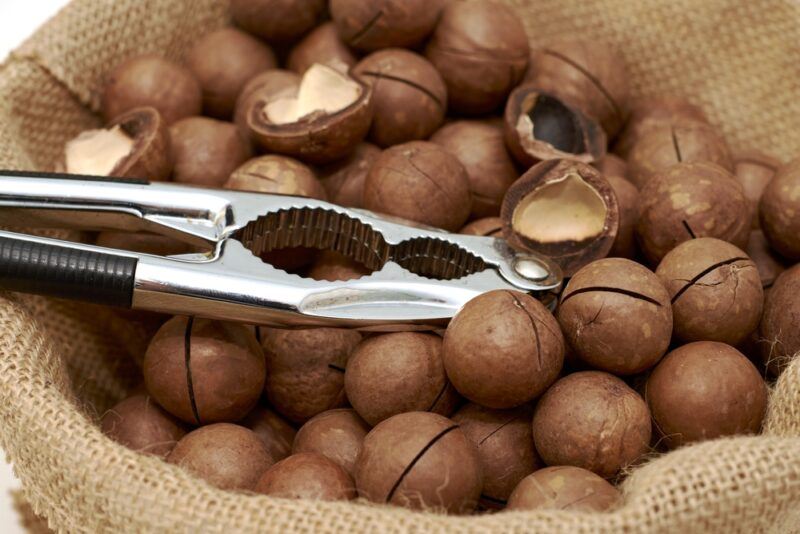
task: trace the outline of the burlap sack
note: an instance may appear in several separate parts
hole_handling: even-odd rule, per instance
[[[97,416],[126,394],[136,376],[126,352],[144,342],[106,311],[93,307],[3,293],[0,297],[0,444],[13,462],[34,511],[58,531],[200,531],[388,531],[693,532],[800,532],[800,358],[790,365],[773,390],[764,436],[716,440],[685,448],[655,459],[634,471],[624,484],[624,505],[605,515],[563,512],[505,513],[475,517],[452,517],[365,504],[287,501],[220,491],[159,460],[136,454],[106,439],[97,428]],[[762,149],[786,159],[800,152],[800,53],[800,7],[791,0],[748,1],[734,0],[515,0],[515,4],[535,43],[563,34],[611,40],[623,51],[630,65],[632,85],[637,96],[665,92],[687,95],[703,106],[724,131],[733,147]],[[220,0],[76,0],[32,37],[0,69],[0,168],[47,169],[61,151],[63,140],[94,124],[104,72],[127,55],[156,50],[178,59],[193,39],[226,22],[226,6]]]

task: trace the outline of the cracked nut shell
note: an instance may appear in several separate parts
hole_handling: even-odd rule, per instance
[[[326,411],[317,415],[305,423],[299,430],[293,444],[292,449],[293,454],[312,452],[323,455],[343,468],[350,476],[354,476],[356,460],[361,449],[364,438],[371,428],[353,409],[340,408]]]
[[[502,238],[503,221],[498,217],[485,217],[487,218],[478,219],[467,224],[459,230],[460,234]]]
[[[637,239],[641,250],[650,264],[657,265],[667,253],[681,243],[696,237],[712,237],[731,242],[740,248],[745,248],[749,234],[751,213],[741,186],[727,170],[715,164],[703,162],[676,164],[656,176],[640,190],[641,206],[640,216],[636,228]]]
[[[675,448],[689,443],[738,434],[756,433],[760,430],[767,403],[767,388],[755,366],[741,353],[729,345],[711,341],[701,341],[684,345],[670,352],[655,369],[648,379],[645,388],[645,397],[652,412],[654,427],[662,437],[662,442],[670,448]]]
[[[530,84],[524,84],[513,90],[507,101],[504,114],[505,139],[510,152],[521,165],[529,167],[540,161],[558,159],[570,159],[586,163],[590,163],[601,160],[605,156],[607,140],[605,132],[595,120],[584,115],[580,110],[551,94],[542,92],[538,87]]]
[[[109,73],[104,90],[102,105],[103,115],[107,122],[135,108],[146,107],[153,107],[160,113],[167,125],[186,117],[200,114],[202,107],[202,95],[199,83],[188,69],[157,55],[150,54],[131,58],[121,63]]]
[[[134,141],[130,154],[116,164],[109,176],[128,178],[140,178],[152,181],[160,181],[169,180],[173,167],[173,151],[167,125],[158,111],[151,107],[133,109],[117,117],[108,125],[108,129],[118,126]]]
[[[631,464],[648,451],[651,434],[650,412],[644,400],[620,379],[607,373],[598,371],[583,371],[571,374],[555,383],[539,400],[533,418],[533,433],[536,449],[545,463],[552,466],[570,465],[587,469],[604,478],[614,477],[623,467]]]
[[[553,94],[565,100],[573,103],[586,114],[595,118],[603,127],[609,138],[613,138],[620,130],[626,121],[629,90],[627,72],[623,58],[608,44],[594,40],[561,39],[534,51],[525,78],[525,83],[530,82],[544,92]]]
[[[778,277],[767,295],[761,320],[759,330],[762,341],[759,343],[763,360],[771,374],[777,376],[800,351],[800,288],[800,266],[795,266],[783,272]]]
[[[176,316],[162,325],[148,346],[144,359],[143,370],[145,385],[148,392],[164,409],[185,422],[197,425],[242,419],[256,404],[263,388],[265,377],[264,355],[251,331],[243,325],[199,318],[191,319],[184,316]]]
[[[265,350],[267,365],[267,377],[265,389],[270,404],[274,409],[293,422],[302,423],[321,412],[344,405],[346,401],[344,386],[344,374],[348,358],[362,338],[359,332],[345,329],[319,328],[296,330],[261,328],[261,342]]]
[[[176,122],[170,128],[170,136],[174,159],[173,180],[179,183],[186,183],[208,187],[220,187],[237,167],[249,159],[253,155],[249,144],[241,135],[233,123],[202,117],[189,117]]]
[[[506,191],[519,175],[514,163],[506,149],[502,124],[495,120],[463,120],[449,123],[442,127],[431,136],[430,141],[440,145],[458,158],[467,171],[472,199],[471,217],[477,218],[495,216],[499,214],[502,201]]]
[[[352,70],[353,74],[372,87],[374,114],[368,139],[383,148],[413,140],[426,139],[443,123],[447,107],[447,90],[441,76],[431,63],[423,57],[411,51],[395,48],[391,48],[372,53],[361,60]]]
[[[242,136],[255,143],[247,123],[247,114],[257,98],[271,100],[283,95],[292,94],[301,81],[301,76],[292,71],[279,69],[270,69],[259,74],[250,79],[241,91],[236,102],[233,119]]]
[[[281,498],[294,499],[304,499],[328,501],[351,500],[357,496],[353,480],[342,467],[324,456],[314,453],[298,453],[276,463],[264,472],[254,488],[254,492]]]
[[[522,175],[506,192],[501,211],[504,227],[503,233],[510,246],[520,251],[540,253],[549,257],[560,266],[565,276],[570,276],[583,266],[608,254],[616,238],[619,225],[619,213],[617,199],[611,186],[596,169],[583,163],[566,160],[551,160],[539,163]]]
[[[331,0],[330,5],[331,16],[343,41],[348,45],[358,50],[368,52],[383,48],[396,47],[411,48],[420,43],[434,30],[444,4],[443,0]]]
[[[282,43],[296,39],[314,27],[323,15],[326,5],[325,0],[231,0],[230,7],[231,16],[236,24],[247,32],[269,41]]]
[[[228,490],[252,490],[263,472],[274,463],[266,447],[258,436],[251,431],[241,426],[227,423],[216,423],[199,428],[189,433],[180,440],[167,458],[167,462],[178,465],[216,487]]]
[[[313,30],[291,49],[287,61],[287,69],[301,75],[315,63],[324,64],[340,70],[347,71],[356,64],[357,60],[350,50],[341,39],[333,22],[326,22]]]
[[[185,435],[185,430],[178,421],[165,411],[152,399],[147,394],[139,393],[125,399],[115,405],[102,416],[101,423],[101,429],[103,433],[115,441],[135,451],[164,458],[168,455],[175,445]]]
[[[772,247],[779,253],[789,259],[795,261],[800,260],[800,159],[796,159],[788,164],[780,167],[773,178],[764,189],[759,204],[759,213],[761,226],[767,239]]]
[[[475,509],[483,484],[482,470],[476,448],[456,423],[442,416],[427,412],[410,412],[394,416],[382,422],[370,431],[365,438],[356,464],[355,481],[360,496],[374,502],[392,504],[414,509],[442,509],[450,513],[469,513]]]
[[[444,338],[443,353],[447,375],[459,393],[473,402],[492,408],[512,408],[523,404],[539,396],[557,377],[562,368],[564,353],[564,338],[554,317],[538,300],[526,294],[514,291],[496,290],[482,294],[465,304],[448,325]]]
[[[345,375],[345,389],[348,400],[362,418],[372,426],[396,414],[414,411],[428,411],[448,416],[452,413],[458,400],[458,396],[447,379],[442,359],[442,339],[434,334],[411,332],[398,332],[371,337],[362,341],[354,351],[347,364]]]
[[[450,2],[444,10],[426,49],[425,55],[441,74],[447,87],[450,110],[457,113],[480,114],[489,112],[501,106],[512,88],[516,86],[522,78],[528,65],[530,50],[525,30],[517,14],[507,5],[485,0],[467,2]]]
[[[359,144],[352,154],[345,159],[320,169],[323,185],[331,202],[343,206],[361,208],[363,203],[363,194],[366,177],[381,152],[377,146],[365,142]]]
[[[484,475],[484,483],[479,505],[487,509],[503,508],[512,491],[523,478],[543,466],[534,448],[531,427],[532,409],[527,405],[511,410],[496,410],[469,403],[458,411],[452,418],[476,447]]]
[[[754,229],[759,228],[759,202],[765,188],[774,176],[781,164],[778,160],[772,157],[758,152],[751,151],[737,155],[734,159],[734,177],[742,184],[745,195],[751,206],[751,211],[754,215],[752,225]]]
[[[754,263],[742,250],[727,242],[711,238],[697,238],[683,243],[668,253],[658,266],[656,273],[662,280],[669,293],[672,304],[675,336],[684,341],[717,341],[736,346],[757,328],[762,311],[763,291],[758,271]]]
[[[277,60],[272,50],[265,44],[244,32],[235,28],[230,27],[217,30],[202,37],[194,44],[187,54],[186,65],[198,81],[202,90],[203,98],[203,110],[206,115],[222,119],[230,119],[234,111],[237,98],[249,80],[263,71],[277,67]]]
[[[263,441],[274,460],[278,461],[288,456],[291,452],[296,433],[295,429],[278,414],[269,408],[262,406],[257,406],[239,423],[252,431]]]
[[[266,155],[250,159],[232,172],[223,186],[228,189],[300,196],[325,200],[326,192],[310,167],[292,158],[276,155]]]
[[[673,319],[670,296],[658,276],[643,266],[630,260],[619,258],[608,258],[595,261],[579,270],[571,279],[562,293],[556,316],[566,339],[575,356],[589,366],[619,375],[629,375],[641,372],[655,365],[667,351],[671,339]]]
[[[508,501],[507,510],[564,510],[582,512],[601,512],[611,509],[621,500],[621,492],[603,478],[585,469],[572,466],[555,466],[538,470],[522,480],[514,490]]]
[[[425,141],[413,141],[385,149],[374,163],[365,180],[363,206],[370,210],[407,219],[416,222],[454,232],[466,222],[471,206],[468,177],[464,167],[457,158],[438,145]]]

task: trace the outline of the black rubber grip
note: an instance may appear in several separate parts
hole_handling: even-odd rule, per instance
[[[137,259],[125,256],[82,250],[66,246],[53,245],[0,236],[0,288],[8,290],[83,301],[121,307],[131,307]]]

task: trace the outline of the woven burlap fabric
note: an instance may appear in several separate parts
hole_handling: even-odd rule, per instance
[[[624,505],[606,515],[561,512],[507,513],[478,517],[449,517],[367,504],[290,501],[220,491],[159,460],[136,454],[106,439],[97,428],[97,417],[134,387],[138,377],[133,362],[142,345],[141,331],[99,307],[0,293],[0,444],[14,464],[33,510],[56,530],[93,532],[206,531],[210,532],[301,530],[322,532],[345,531],[494,531],[595,532],[601,530],[649,532],[786,532],[800,527],[800,359],[794,361],[773,388],[764,436],[717,440],[688,447],[654,459],[634,471],[624,484]],[[635,94],[682,93],[703,105],[734,146],[761,149],[787,159],[800,149],[800,105],[797,101],[800,8],[789,2],[610,0],[514,0],[535,44],[564,34],[607,39],[623,50],[630,67]],[[157,50],[179,59],[193,39],[226,22],[225,2],[213,0],[77,0],[47,24],[0,68],[0,168],[48,169],[58,157],[65,139],[99,122],[95,116],[105,72],[126,55]]]

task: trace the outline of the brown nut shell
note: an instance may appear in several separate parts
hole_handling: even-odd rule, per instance
[[[296,430],[278,414],[272,410],[263,406],[257,406],[242,420],[240,424],[253,431],[265,444],[271,456],[276,462],[290,455],[295,438]]]
[[[503,198],[508,188],[520,176],[505,146],[502,124],[494,120],[472,121],[463,120],[446,124],[431,136],[430,141],[440,145],[458,158],[467,171],[472,201],[471,216],[477,218],[495,216],[499,214]]]
[[[330,5],[331,16],[343,41],[353,48],[367,52],[390,47],[405,47],[410,48],[420,43],[432,32],[438,21],[444,2],[443,0],[331,0]]]
[[[521,481],[508,500],[507,510],[564,510],[580,512],[601,512],[609,510],[622,500],[622,493],[603,478],[585,469],[571,466],[554,466],[538,470]]]
[[[105,120],[109,121],[133,109],[143,107],[153,107],[159,112],[167,125],[186,117],[200,114],[202,107],[202,92],[199,84],[190,71],[184,67],[154,54],[132,57],[119,64],[108,75],[103,95],[102,109]]]
[[[271,42],[281,43],[291,41],[299,37],[314,27],[323,15],[326,5],[325,0],[231,0],[230,5],[231,16],[236,24],[247,32]]]
[[[258,436],[244,427],[227,423],[217,423],[202,427],[189,433],[180,440],[167,458],[167,462],[178,465],[216,487],[229,490],[252,490],[263,472],[274,463],[266,447]]]
[[[321,454],[342,467],[349,475],[354,476],[357,457],[361,450],[364,438],[371,428],[353,409],[342,408],[330,410],[320,413],[305,423],[298,432],[292,447],[292,454],[311,452]]]
[[[780,161],[770,156],[754,151],[749,151],[737,155],[734,159],[734,177],[742,184],[745,195],[751,205],[751,210],[754,215],[752,225],[754,229],[759,228],[760,223],[758,213],[759,202],[765,188],[774,176],[781,165]]]
[[[241,91],[235,105],[233,120],[242,135],[254,142],[247,121],[247,114],[257,98],[274,99],[282,95],[294,93],[301,80],[301,76],[292,71],[279,69],[270,69],[259,74],[250,79]]]
[[[272,407],[291,421],[301,423],[322,412],[345,405],[344,376],[348,358],[362,338],[360,332],[343,329],[327,328],[317,328],[298,330],[288,330],[268,328],[261,328],[261,341],[265,351],[268,371],[265,391]]]
[[[184,435],[185,431],[181,424],[160,407],[157,403],[146,394],[140,393],[131,396],[118,403],[103,415],[101,421],[101,429],[103,433],[115,441],[135,451],[160,457],[166,457],[177,443]]]
[[[156,109],[151,107],[133,109],[117,117],[109,124],[108,129],[118,125],[134,142],[131,153],[116,164],[109,176],[128,178],[140,178],[152,181],[159,181],[168,180],[173,169],[173,156],[170,138],[166,123]]]
[[[540,161],[558,159],[571,159],[585,163],[590,163],[601,160],[605,156],[607,140],[606,135],[599,124],[593,119],[588,117],[575,107],[552,94],[542,92],[538,87],[530,84],[523,84],[513,90],[507,101],[504,114],[505,139],[510,152],[521,165],[528,167]]]
[[[617,235],[619,224],[619,215],[617,199],[611,186],[596,169],[583,163],[567,160],[552,160],[539,163],[522,175],[506,192],[501,211],[504,227],[503,233],[510,246],[518,250],[543,254],[559,264],[565,276],[570,276],[581,267],[608,254]]]
[[[277,67],[277,60],[272,50],[259,40],[242,31],[232,27],[227,27],[208,33],[195,42],[186,57],[186,65],[199,82],[203,95],[203,110],[205,115],[222,119],[231,119],[238,96],[249,80],[261,72]]]
[[[173,178],[175,182],[192,184],[208,187],[221,187],[233,171],[252,156],[251,146],[240,134],[234,124],[204,117],[189,117],[176,122],[170,128],[170,135],[174,159]]]
[[[604,174],[617,199],[619,214],[619,225],[616,237],[608,255],[612,257],[622,257],[632,259],[636,256],[635,228],[639,217],[640,205],[640,194],[637,188],[630,182],[616,175],[608,175]]]
[[[476,448],[456,423],[442,416],[427,412],[410,412],[393,416],[373,428],[365,438],[356,464],[355,481],[360,496],[374,502],[387,503],[414,509],[440,509],[450,513],[468,513],[475,509],[483,483],[482,469]]]
[[[478,219],[467,224],[459,230],[460,234],[502,238],[503,221],[498,217],[485,217],[487,218]]]
[[[450,110],[457,113],[478,114],[490,112],[502,105],[511,89],[520,82],[528,65],[530,50],[525,30],[516,13],[507,5],[484,0],[468,2],[450,2],[443,11],[438,24],[427,46],[425,54],[442,76],[447,87]]]
[[[320,169],[321,180],[330,201],[341,206],[358,208],[362,207],[364,185],[367,175],[382,151],[376,146],[365,142],[358,145],[350,156],[340,161]]]
[[[357,279],[370,274],[371,271],[363,265],[348,257],[335,251],[326,250],[321,252],[316,261],[307,274],[307,277],[315,280],[336,281],[341,281]]]
[[[577,357],[589,366],[619,375],[629,375],[641,372],[655,365],[666,352],[671,339],[673,317],[669,294],[660,279],[652,271],[630,260],[619,258],[608,258],[593,262],[579,270],[571,279],[562,293],[556,316],[566,339]]]
[[[447,376],[460,394],[475,403],[494,408],[512,408],[526,403],[540,395],[557,377],[562,368],[564,352],[564,339],[555,318],[539,301],[529,295],[515,291],[495,290],[483,294],[466,303],[449,324],[444,337],[443,356]]]
[[[287,59],[287,69],[302,75],[312,65],[316,63],[324,64],[347,72],[357,61],[354,55],[341,39],[333,22],[327,22],[318,26],[293,47]]]
[[[755,366],[741,353],[729,345],[711,341],[688,343],[669,353],[655,369],[646,382],[645,397],[652,412],[654,427],[662,437],[663,443],[672,448],[694,442],[739,434],[756,433],[760,430],[767,403],[767,387]]]
[[[372,426],[396,414],[414,411],[429,411],[448,416],[454,411],[458,397],[447,379],[442,358],[442,340],[438,335],[416,332],[398,332],[371,337],[362,341],[354,351],[348,362],[345,374],[345,388],[348,400],[362,418]]]
[[[293,195],[325,200],[326,196],[324,189],[312,170],[306,165],[292,158],[276,155],[266,155],[250,159],[234,170],[223,186],[227,189],[275,194]]]
[[[613,477],[624,467],[631,464],[648,451],[651,434],[650,412],[644,400],[620,379],[610,374],[598,371],[583,371],[568,375],[554,384],[538,402],[533,419],[533,433],[536,450],[547,465],[570,465],[585,468],[605,478]]]
[[[800,260],[800,159],[797,159],[779,168],[775,175],[763,190],[759,205],[759,214],[761,226],[767,239],[772,247],[780,254],[791,260],[796,261]]]
[[[465,223],[470,212],[471,202],[468,177],[464,167],[457,158],[438,145],[424,141],[412,141],[384,150],[370,169],[365,182],[363,204],[367,209],[455,232]]]
[[[572,102],[586,114],[597,119],[603,127],[609,138],[613,138],[620,130],[626,121],[629,90],[627,72],[623,58],[608,44],[594,40],[576,39],[562,39],[551,43],[533,52],[525,79],[543,91]]]
[[[426,139],[443,123],[447,107],[447,89],[440,75],[431,63],[422,56],[413,52],[397,48],[391,48],[372,53],[361,60],[352,70],[353,74],[372,87],[374,114],[369,135],[370,140],[381,147],[386,147],[413,140]]]
[[[758,271],[754,263],[742,250],[727,242],[711,238],[697,238],[683,243],[668,253],[660,263],[656,272],[668,290],[672,304],[675,336],[684,341],[717,341],[736,346],[757,328],[762,311],[763,291]]]
[[[759,328],[759,332],[762,339],[760,345],[762,357],[771,374],[777,376],[800,352],[800,318],[800,266],[795,266],[783,272],[778,277],[767,295]]]
[[[765,291],[772,286],[779,275],[786,269],[786,265],[784,261],[770,246],[766,238],[761,230],[752,230],[747,244],[746,253],[756,265],[762,285]]]
[[[527,405],[511,410],[494,410],[470,403],[460,409],[451,419],[458,423],[465,434],[476,446],[484,474],[484,482],[480,503],[484,508],[491,509],[502,508],[514,489],[523,478],[543,466],[534,448],[531,427],[532,409]]]
[[[305,116],[294,122],[283,124],[276,124],[269,120],[264,112],[267,105],[275,99],[276,94],[269,94],[265,91],[256,91],[248,102],[249,107],[245,112],[247,126],[251,136],[255,142],[263,151],[291,156],[313,164],[325,164],[347,156],[365,137],[370,127],[373,115],[372,91],[370,86],[357,78],[347,77],[360,87],[360,92],[355,101],[338,111],[330,113],[316,111]]]
[[[640,190],[655,176],[672,166],[679,163],[705,162],[719,165],[727,171],[733,171],[733,161],[725,140],[717,130],[704,122],[685,123],[681,124],[665,124],[654,126],[644,133],[633,147],[627,158],[629,178]]]
[[[165,323],[152,339],[145,355],[143,371],[147,391],[167,411],[186,422],[197,425],[225,421],[236,421],[243,418],[256,404],[263,388],[265,376],[264,355],[251,331],[243,325],[182,316],[176,316]]]
[[[656,265],[671,250],[681,243],[697,237],[711,237],[728,241],[740,248],[745,248],[749,234],[751,213],[741,186],[726,169],[714,164],[703,162],[676,164],[656,176],[640,190],[641,206],[640,216],[636,228],[637,241],[649,264]]]
[[[277,497],[291,499],[304,499],[328,501],[351,500],[357,496],[353,480],[342,467],[324,456],[314,453],[298,453],[278,462],[265,471],[254,488],[255,492]]]
[[[602,159],[592,164],[607,178],[612,177],[613,176],[628,180],[628,166],[626,161],[617,155],[612,153],[607,153]]]

